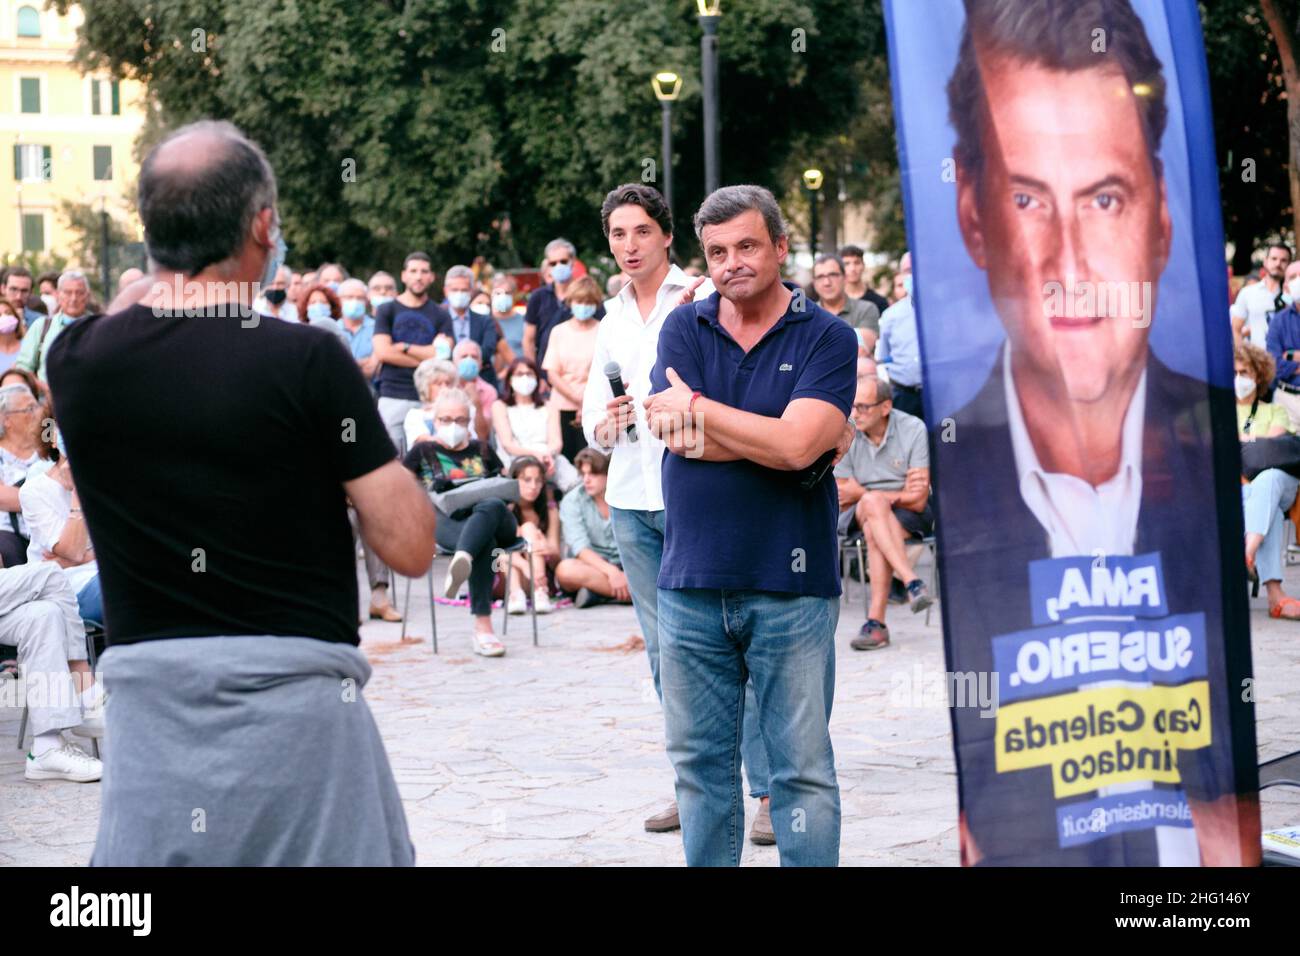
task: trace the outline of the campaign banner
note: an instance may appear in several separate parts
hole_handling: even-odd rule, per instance
[[[1203,40],[1195,0],[885,0],[898,145],[913,274],[911,291],[922,357],[922,398],[930,437],[945,652],[948,670],[997,687],[994,708],[950,702],[959,783],[961,856],[965,865],[1256,865],[1261,856],[1240,464],[1219,200]]]

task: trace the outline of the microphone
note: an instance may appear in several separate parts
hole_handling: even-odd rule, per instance
[[[604,372],[608,379],[614,398],[622,397],[626,394],[623,384],[621,366],[615,361],[610,361],[604,368]],[[638,438],[635,421],[629,421],[625,429],[629,442],[637,442]]]

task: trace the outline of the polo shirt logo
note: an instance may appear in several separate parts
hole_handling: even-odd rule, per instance
[[[793,365],[788,363],[784,363],[779,366],[779,371],[785,372],[793,370]]]

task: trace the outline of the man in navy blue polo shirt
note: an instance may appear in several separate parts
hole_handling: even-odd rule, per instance
[[[703,301],[678,307],[664,320],[647,408],[648,425],[668,446],[662,465],[666,537],[659,580],[660,673],[669,753],[677,775],[677,795],[688,865],[738,865],[743,827],[739,752],[746,679],[752,678],[758,705],[758,725],[770,762],[770,812],[782,864],[836,866],[839,852],[840,803],[828,726],[834,691],[834,640],[840,591],[836,565],[836,486],[828,469],[805,491],[799,481],[828,449],[842,455],[849,442],[847,419],[855,394],[857,342],[853,329],[779,280],[788,249],[785,223],[772,193],[758,186],[730,186],[711,193],[693,220],[717,292]]]

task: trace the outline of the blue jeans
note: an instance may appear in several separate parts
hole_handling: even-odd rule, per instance
[[[662,705],[663,699],[660,674],[660,650],[658,624],[658,591],[657,584],[664,544],[664,511],[626,510],[610,506],[611,523],[636,613],[643,633],[656,694]],[[741,745],[743,763],[749,783],[751,798],[768,797],[768,763],[757,725],[757,707],[752,681],[746,684],[746,712]]]
[[[1282,532],[1285,516],[1284,511],[1290,508],[1295,499],[1300,483],[1294,476],[1277,469],[1266,469],[1247,485],[1242,487],[1245,532],[1263,534],[1264,539],[1256,555],[1256,568],[1260,582],[1282,581]]]
[[[744,590],[658,590],[660,662],[669,757],[677,774],[677,794],[687,865],[739,865],[745,812],[740,787],[741,729],[747,714],[745,683],[752,680],[761,740],[770,764],[771,817],[782,865],[837,866],[840,836],[840,801],[828,724],[833,702],[835,663],[834,635],[839,613],[838,599]]]
[[[93,622],[102,626],[104,617],[100,580],[97,574],[90,581],[83,586],[76,596],[79,613],[84,622]]]

